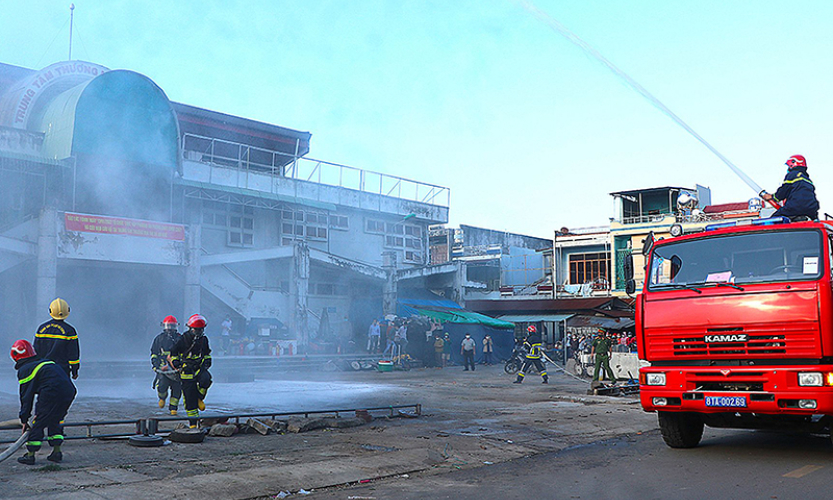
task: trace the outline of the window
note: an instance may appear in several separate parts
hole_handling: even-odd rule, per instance
[[[281,226],[282,245],[289,245],[294,240],[327,240],[328,234],[328,224],[329,218],[327,214],[308,211],[293,211],[289,209],[284,209],[281,216],[282,220]]]
[[[348,229],[349,220],[347,216],[338,215],[334,215],[330,214],[329,217],[329,227],[335,229]]]
[[[216,202],[203,201],[203,208],[202,221],[205,226],[224,229],[227,231],[227,244],[231,246],[253,246],[254,220],[254,207]]]
[[[422,241],[421,239],[411,238],[406,238],[405,241],[405,247],[408,248],[420,250],[422,249]]]
[[[606,252],[598,253],[574,254],[569,256],[570,280],[570,284],[583,284],[603,280],[607,282],[609,277],[608,270],[609,254]]]
[[[385,233],[385,227],[384,222],[370,219],[366,219],[366,231],[373,233]]]
[[[411,263],[423,264],[423,258],[422,253],[418,252],[406,251],[404,261]]]
[[[386,236],[385,241],[385,246],[390,247],[396,247],[400,248],[404,246],[404,238],[395,236]]]
[[[401,249],[411,249],[420,251],[421,252],[411,252],[415,255],[419,255],[419,261],[422,262],[421,251],[424,247],[423,238],[423,227],[415,225],[408,225],[400,223],[394,223],[371,219],[366,219],[366,231],[370,233],[385,233],[385,247]]]

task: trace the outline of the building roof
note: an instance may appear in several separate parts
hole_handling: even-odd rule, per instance
[[[728,203],[712,205],[707,206],[703,210],[704,213],[719,213],[733,211],[745,211],[749,210],[749,206],[748,202],[737,202],[733,203]]]
[[[294,155],[296,142],[298,140],[298,156],[303,156],[309,152],[310,132],[300,131],[255,120],[227,114],[177,102],[171,102],[178,117],[182,132],[208,136],[236,142],[240,142],[240,136],[259,139],[258,144],[252,144],[259,147],[287,152]]]
[[[695,189],[684,187],[667,186],[665,187],[660,187],[629,190],[608,193],[612,196],[621,195],[637,195],[641,193],[654,192],[659,191],[678,190],[697,191]]]
[[[547,313],[551,314],[576,313],[582,313],[602,314],[613,317],[626,317],[631,315],[632,302],[616,297],[588,297],[586,298],[556,299],[508,299],[474,300],[466,301],[466,308],[482,313],[492,315],[524,314]]]

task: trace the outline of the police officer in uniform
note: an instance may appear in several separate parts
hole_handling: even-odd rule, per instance
[[[57,297],[49,306],[49,314],[53,319],[41,325],[35,334],[34,347],[35,351],[39,353],[42,358],[53,361],[75,379],[77,379],[80,366],[80,355],[78,337],[75,329],[64,320],[69,316],[70,308],[66,301]]]
[[[529,325],[527,329],[528,334],[524,344],[527,350],[527,353],[523,365],[518,373],[517,378],[513,383],[517,384],[521,384],[525,377],[525,373],[534,365],[542,377],[542,384],[548,384],[548,375],[544,364],[541,359],[542,357],[542,338],[534,325]]]
[[[171,415],[176,415],[182,392],[182,388],[179,374],[167,360],[173,347],[181,337],[176,328],[178,324],[175,316],[169,315],[163,319],[162,324],[163,330],[153,341],[151,348],[151,361],[153,369],[156,374],[153,385],[157,391],[159,408],[164,408],[169,388],[170,392],[169,410]]]
[[[593,379],[594,382],[599,381],[600,369],[601,367],[612,382],[616,383],[616,378],[614,375],[609,363],[611,350],[612,352],[613,341],[609,338],[605,329],[599,327],[598,334],[592,344],[591,355],[595,355],[594,359],[595,365]]]
[[[204,399],[207,391],[212,382],[208,369],[212,362],[208,340],[204,333],[206,322],[205,318],[199,314],[195,314],[189,318],[186,325],[189,329],[182,335],[171,350],[170,359],[173,367],[179,370],[186,410],[191,428],[196,428],[199,417],[199,411],[205,409]]]
[[[23,431],[29,430],[26,454],[18,458],[18,462],[28,465],[34,465],[36,452],[41,448],[45,429],[49,432],[46,439],[52,450],[47,460],[58,463],[62,461],[63,421],[76,395],[76,390],[67,373],[54,361],[39,358],[33,346],[27,340],[17,340],[12,346],[10,354],[15,363],[19,382],[20,404],[19,418],[23,426]],[[28,422],[34,405],[35,417],[30,427]],[[35,406],[35,395],[38,401]]]

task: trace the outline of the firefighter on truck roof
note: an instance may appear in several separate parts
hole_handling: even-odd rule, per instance
[[[151,362],[155,375],[153,387],[157,391],[159,408],[164,408],[168,393],[170,388],[169,410],[171,415],[177,415],[178,406],[182,393],[182,387],[179,373],[174,369],[168,359],[172,349],[179,339],[180,335],[177,330],[177,320],[174,316],[170,315],[163,319],[162,324],[163,330],[153,341],[151,348]]]
[[[199,411],[205,409],[204,400],[208,389],[212,383],[211,376],[208,370],[212,362],[208,340],[203,333],[207,322],[201,314],[193,314],[185,324],[189,328],[179,339],[171,350],[169,359],[173,367],[180,371],[180,375],[186,410],[191,428],[196,428],[199,417]]]
[[[767,201],[775,201],[783,204],[773,215],[788,217],[793,221],[800,220],[805,217],[811,220],[818,220],[819,203],[816,197],[815,188],[807,172],[807,161],[802,155],[793,155],[787,161],[788,171],[782,184],[773,195],[765,192],[761,193],[761,197]]]
[[[56,298],[51,303],[49,307],[49,314],[53,319],[39,326],[35,335],[34,344],[35,351],[39,353],[42,358],[53,361],[75,379],[77,379],[80,366],[80,353],[77,332],[70,324],[65,321],[70,312],[70,307],[64,299]]]

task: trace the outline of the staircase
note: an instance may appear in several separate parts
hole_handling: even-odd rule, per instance
[[[254,288],[241,277],[224,265],[204,267],[201,270],[201,281],[203,288],[248,320],[255,317],[274,318],[286,318],[289,310],[289,301],[288,294],[277,290],[264,290]]]

